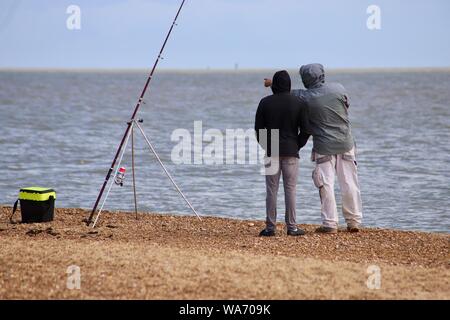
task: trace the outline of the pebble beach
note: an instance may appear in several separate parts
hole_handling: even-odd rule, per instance
[[[0,299],[450,299],[450,275],[449,234],[405,231],[371,228],[363,229],[358,233],[350,233],[343,230],[334,235],[314,234],[315,225],[299,225],[308,232],[303,237],[288,237],[281,223],[274,238],[259,238],[258,233],[265,226],[263,221],[203,217],[202,221],[190,216],[177,216],[147,213],[104,212],[96,229],[88,228],[83,221],[89,215],[89,211],[78,209],[56,209],[54,222],[39,224],[11,224],[7,221],[12,208],[1,206],[0,239]],[[79,267],[80,279],[79,288],[71,288],[67,283],[73,266]],[[374,270],[378,270],[380,278],[377,286],[370,285]]]

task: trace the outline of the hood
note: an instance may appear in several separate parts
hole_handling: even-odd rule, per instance
[[[274,94],[277,94],[291,91],[291,79],[288,72],[284,70],[283,71],[279,71],[274,74],[272,82],[272,90]]]
[[[314,63],[316,64],[311,64],[305,65],[300,68],[300,73],[304,86],[308,89],[313,88],[319,86],[325,82],[325,75],[324,68],[322,64]]]

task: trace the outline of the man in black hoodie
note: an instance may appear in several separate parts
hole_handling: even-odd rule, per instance
[[[306,143],[309,137],[307,133],[307,119],[306,108],[302,99],[291,95],[291,80],[287,71],[279,71],[273,76],[272,85],[273,95],[263,98],[258,107],[255,122],[255,128],[258,141],[266,151],[267,162],[266,167],[266,228],[260,232],[260,236],[274,236],[276,228],[277,198],[280,176],[283,175],[283,181],[286,207],[285,218],[288,235],[294,236],[305,235],[304,231],[298,228],[296,224],[296,188],[298,172],[299,151]],[[274,135],[278,135],[278,145],[272,145]],[[262,132],[267,132],[267,139],[261,139]]]

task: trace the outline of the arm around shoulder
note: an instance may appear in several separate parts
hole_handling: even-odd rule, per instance
[[[312,135],[309,123],[309,116],[308,109],[307,105],[303,99],[301,99],[302,100],[300,106],[301,110],[299,114],[298,122],[298,126],[300,130],[300,132],[298,136],[298,141],[299,149],[303,148],[306,144],[308,142],[309,138]]]
[[[257,111],[255,117],[255,126],[254,126],[256,134],[257,141],[259,142],[259,130],[264,129],[265,129],[264,113],[263,108],[264,110],[264,102],[265,101],[261,100],[258,106]]]

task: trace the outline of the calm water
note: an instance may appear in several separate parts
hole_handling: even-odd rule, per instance
[[[57,190],[57,206],[91,208],[146,77],[145,73],[0,72],[0,142],[1,148],[0,203],[12,205],[20,187],[35,185],[50,186]],[[332,73],[327,79],[342,82],[351,94],[351,116],[359,153],[359,170],[364,209],[364,223],[369,226],[450,232],[450,72],[434,72],[428,73]],[[175,143],[169,139],[174,129],[185,128],[192,132],[194,120],[203,120],[203,129],[252,128],[256,106],[261,98],[269,92],[260,86],[263,78],[271,74],[267,72],[212,73],[162,73],[156,76],[140,116],[145,119],[144,128],[178,183],[201,214],[239,218],[264,219],[264,177],[259,175],[259,165],[212,166],[198,165],[174,165],[169,159]],[[138,198],[140,210],[187,214],[191,213],[175,191],[140,137],[136,141]],[[298,223],[320,223],[319,196],[311,181],[312,164],[309,160],[311,142],[301,153],[298,205]],[[127,175],[127,182],[123,188],[114,188],[105,209],[133,210],[131,175]],[[282,193],[279,202],[280,222],[285,217]],[[127,153],[124,164],[130,170],[130,158]],[[300,83],[299,75],[292,73],[295,83]]]

